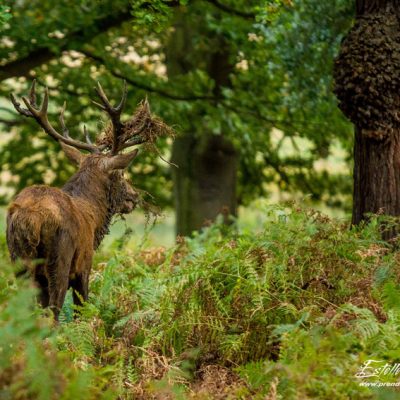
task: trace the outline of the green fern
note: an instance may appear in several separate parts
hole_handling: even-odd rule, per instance
[[[382,301],[384,306],[386,310],[394,309],[395,310],[400,311],[400,287],[395,282],[391,281],[389,281],[382,287],[381,291]]]

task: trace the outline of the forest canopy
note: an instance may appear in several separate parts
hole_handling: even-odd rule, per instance
[[[104,123],[98,110],[91,105],[96,81],[100,81],[112,99],[117,99],[124,78],[129,86],[127,113],[132,112],[140,100],[147,96],[153,111],[175,129],[179,135],[170,154],[171,142],[160,144],[160,151],[184,167],[175,170],[151,153],[143,153],[130,171],[136,185],[152,194],[160,206],[175,205],[182,232],[187,233],[194,227],[186,219],[196,220],[196,214],[186,218],[188,202],[196,207],[198,200],[185,197],[181,190],[184,180],[197,189],[201,178],[189,170],[201,170],[205,151],[213,160],[221,149],[225,157],[222,162],[227,167],[220,173],[204,172],[211,185],[224,185],[223,199],[235,214],[236,208],[273,191],[309,196],[313,200],[350,209],[351,180],[348,167],[327,168],[323,161],[335,156],[338,148],[344,150],[342,157],[349,161],[352,139],[351,128],[337,108],[332,91],[332,63],[342,37],[352,22],[353,12],[351,1],[217,1],[209,0],[187,1],[102,1],[93,2],[49,1],[5,1],[2,10],[0,52],[0,121],[3,133],[3,144],[0,154],[2,184],[13,189],[4,193],[3,202],[16,190],[35,183],[63,184],[72,171],[54,144],[29,121],[16,115],[8,99],[9,93],[24,94],[34,77],[40,86],[48,86],[53,103],[51,111],[54,119],[65,100],[68,104],[66,117],[79,137],[84,123],[93,134],[102,129]]]

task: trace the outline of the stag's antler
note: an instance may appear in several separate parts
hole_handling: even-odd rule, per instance
[[[124,125],[121,121],[121,114],[123,109],[126,102],[127,94],[127,88],[126,81],[124,81],[124,85],[122,97],[120,103],[115,107],[112,106],[103,90],[103,88],[98,81],[97,86],[95,89],[102,103],[102,104],[93,101],[96,105],[109,114],[112,124],[113,133],[113,137],[111,153],[114,155],[118,153],[120,140],[121,136],[123,132]]]
[[[18,102],[13,94],[9,95],[13,104],[17,112],[27,117],[34,118],[43,129],[48,134],[56,140],[79,149],[86,150],[92,153],[99,153],[104,149],[94,145],[87,140],[87,143],[71,138],[69,135],[69,131],[65,125],[64,116],[66,106],[65,102],[61,110],[59,119],[62,130],[62,134],[59,133],[50,123],[47,116],[49,95],[47,86],[45,89],[44,97],[40,109],[36,103],[36,82],[34,79],[29,93],[29,97],[21,97],[27,108],[22,108],[19,102]],[[85,129],[84,128],[86,134],[86,127]],[[88,138],[87,133],[86,136]]]
[[[13,94],[11,94],[11,100],[16,110],[23,115],[35,119],[44,130],[48,134],[55,139],[69,145],[79,149],[86,150],[92,153],[100,153],[107,149],[111,155],[115,155],[124,149],[151,141],[162,131],[167,129],[166,125],[162,123],[156,118],[152,118],[149,104],[146,99],[138,108],[132,120],[125,122],[121,122],[121,115],[127,99],[127,87],[125,80],[124,84],[122,98],[117,106],[112,106],[100,83],[97,83],[96,91],[100,99],[100,103],[93,101],[98,107],[109,115],[112,125],[112,136],[106,144],[96,145],[91,141],[85,125],[84,132],[86,143],[70,137],[69,130],[65,124],[64,115],[66,108],[66,102],[61,109],[59,118],[61,129],[61,134],[50,124],[47,113],[49,97],[47,86],[45,89],[44,97],[40,108],[36,103],[36,82],[34,79],[28,97],[21,97],[27,108],[22,107]],[[155,137],[152,132],[156,132]]]
[[[144,130],[147,124],[143,124],[133,132],[129,131],[129,138],[126,137],[125,132],[126,124],[121,121],[121,114],[125,105],[127,96],[127,85],[124,79],[124,84],[122,98],[117,106],[112,106],[99,82],[97,83],[96,92],[100,98],[101,104],[94,101],[92,102],[109,115],[112,123],[112,129],[113,135],[111,149],[111,154],[114,155],[122,150],[135,145],[142,144],[148,140],[139,136]],[[148,105],[147,100],[146,103]]]

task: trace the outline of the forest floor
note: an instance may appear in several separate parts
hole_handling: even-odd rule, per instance
[[[105,247],[96,256],[90,284],[90,297],[76,320],[70,294],[65,302],[59,325],[55,326],[49,313],[35,305],[35,290],[29,281],[14,278],[13,268],[4,260],[0,272],[0,399],[270,399],[395,399],[400,395],[395,386],[399,375],[400,350],[400,256],[393,246],[380,240],[378,217],[363,227],[350,230],[347,223],[295,205],[260,207],[257,215],[262,217],[257,227],[241,223],[228,227],[217,223],[192,238],[182,238],[169,246],[150,246],[146,238],[136,243],[127,233]],[[4,238],[1,243],[2,260],[8,258]]]

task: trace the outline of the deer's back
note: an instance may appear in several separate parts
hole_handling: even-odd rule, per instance
[[[73,238],[78,238],[80,233],[86,231],[89,235],[87,224],[82,216],[82,205],[78,204],[72,197],[60,189],[42,185],[35,185],[22,190],[17,196],[8,209],[7,220],[7,240],[12,258],[38,258],[38,246],[45,249],[52,246],[55,238],[61,232]]]

